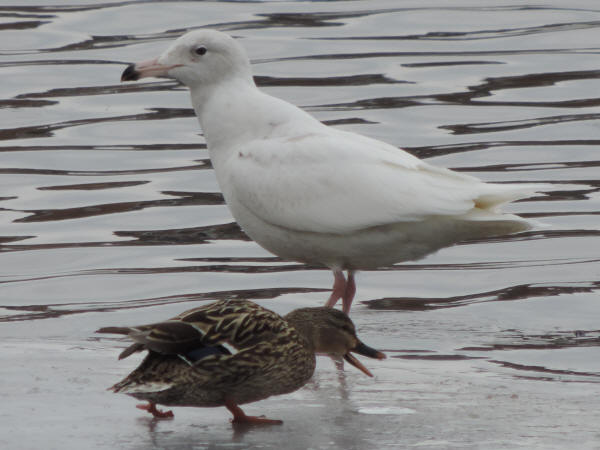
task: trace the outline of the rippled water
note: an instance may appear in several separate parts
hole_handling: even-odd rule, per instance
[[[54,2],[50,5],[31,1],[0,5],[0,315],[2,400],[0,444],[6,448],[308,448],[600,448],[597,401],[600,392],[599,215],[600,8],[593,0],[568,2],[434,1],[368,1],[338,2]],[[320,361],[314,381],[297,393],[248,406],[249,411],[284,419],[283,428],[232,433],[225,410],[175,410],[176,421],[156,423],[142,416],[131,399],[103,392],[137,363],[115,360],[123,341],[95,337],[98,326],[141,323],[164,318],[204,302],[226,297],[250,298],[279,312],[325,302],[332,278],[328,271],[274,258],[243,235],[224,206],[186,90],[171,80],[119,84],[126,63],[156,56],[174,38],[194,27],[219,28],[241,39],[252,60],[257,82],[264,90],[301,106],[328,124],[384,140],[435,164],[466,172],[490,181],[547,182],[555,186],[549,197],[539,196],[509,205],[508,210],[545,224],[526,233],[470,242],[443,250],[420,261],[361,273],[353,317],[365,341],[388,352],[389,360],[367,362],[377,379],[368,379],[348,369],[340,375],[326,359]]]

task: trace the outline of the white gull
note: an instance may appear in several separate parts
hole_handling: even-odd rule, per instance
[[[502,204],[531,195],[540,185],[486,183],[476,178],[433,166],[387,143],[327,126],[296,106],[262,92],[254,83],[249,60],[242,46],[227,34],[212,30],[191,31],[179,38],[158,58],[130,65],[123,73],[122,81],[136,80],[145,77],[166,77],[178,80],[190,89],[192,103],[205,137],[213,166],[226,202],[239,225],[256,242],[269,251],[283,258],[329,267],[334,273],[333,291],[326,305],[332,308],[341,297],[343,311],[348,313],[356,290],[354,272],[420,258],[439,249],[464,240],[514,232],[529,228],[528,223],[520,217],[503,213],[498,209]]]

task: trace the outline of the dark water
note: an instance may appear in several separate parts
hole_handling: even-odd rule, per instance
[[[5,448],[424,448],[428,449],[599,448],[600,340],[599,271],[600,7],[596,2],[402,1],[338,2],[4,2],[0,6],[0,374],[0,447]],[[377,376],[371,380],[350,369],[340,375],[328,359],[321,359],[314,380],[299,392],[248,406],[248,412],[284,419],[283,427],[245,431],[231,429],[226,410],[175,409],[175,421],[155,423],[134,408],[135,401],[103,391],[137,363],[115,360],[123,342],[93,335],[99,326],[141,323],[164,318],[207,301],[227,297],[251,298],[279,312],[325,302],[331,282],[330,272],[275,258],[244,237],[223,203],[186,90],[170,80],[119,84],[124,64],[157,56],[173,38],[194,27],[215,27],[239,37],[250,54],[258,84],[271,93],[303,107],[326,123],[390,142],[430,161],[492,181],[547,182],[555,186],[549,197],[539,196],[512,204],[507,209],[544,224],[526,233],[461,244],[415,262],[362,273],[352,316],[366,342],[389,352],[388,360],[365,362]]]

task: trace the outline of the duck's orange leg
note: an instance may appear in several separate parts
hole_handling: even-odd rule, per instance
[[[156,408],[156,404],[151,402],[147,404],[139,404],[135,406],[139,409],[145,410],[150,413],[156,418],[161,419],[173,418],[174,416],[173,412],[169,410],[170,411],[162,411]]]
[[[226,408],[233,414],[232,424],[238,424],[261,425],[280,425],[284,422],[280,420],[268,419],[262,416],[250,416],[246,415],[240,407],[236,403],[229,399],[226,399],[225,404]]]

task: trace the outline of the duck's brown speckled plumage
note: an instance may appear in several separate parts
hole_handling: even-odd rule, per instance
[[[276,395],[292,392],[305,384],[315,371],[315,351],[338,354],[366,373],[371,374],[348,352],[353,351],[370,357],[383,358],[383,354],[367,347],[357,339],[352,321],[343,312],[327,308],[301,308],[283,317],[252,302],[241,300],[224,300],[187,311],[167,321],[135,327],[104,327],[97,332],[125,334],[136,341],[121,353],[120,359],[138,351],[148,350],[148,354],[138,368],[110,389],[150,402],[148,410],[157,416],[161,414],[154,405],[211,407],[226,406],[234,413],[234,420],[243,421],[248,418],[237,406]]]
[[[144,400],[170,406],[224,406],[226,396],[239,404],[249,403],[275,395],[291,392],[303,385],[312,375],[315,365],[315,355],[303,342],[297,331],[277,314],[248,301],[220,301],[182,313],[171,320],[186,324],[202,345],[209,346],[227,343],[238,351],[232,355],[221,354],[206,356],[192,366],[179,355],[166,355],[151,350],[139,367],[123,380],[112,387],[113,392],[123,392]],[[144,386],[156,385],[157,383],[172,384],[171,388],[155,392],[144,392]],[[135,327],[141,331],[151,330],[150,325],[145,327]]]

